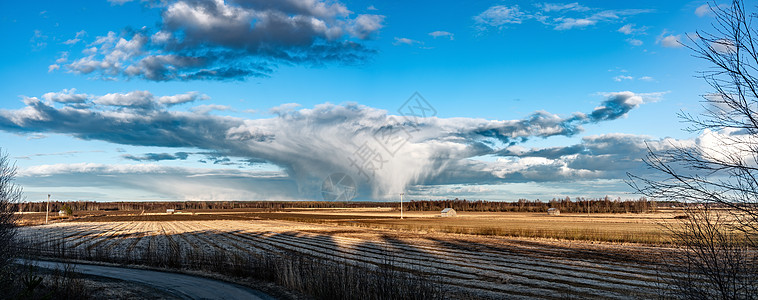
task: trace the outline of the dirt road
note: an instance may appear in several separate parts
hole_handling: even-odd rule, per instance
[[[74,266],[77,273],[117,279],[147,285],[167,292],[180,299],[238,299],[261,300],[273,300],[274,298],[261,292],[238,285],[221,281],[200,277],[183,274],[172,273],[148,270],[117,267],[84,264],[68,263],[68,265]],[[54,269],[63,269],[66,264],[57,262],[37,260],[18,260],[17,262],[23,264],[33,264],[41,268]]]

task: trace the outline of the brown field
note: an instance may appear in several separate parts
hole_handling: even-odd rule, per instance
[[[357,264],[379,265],[390,259],[395,267],[402,271],[421,275],[442,286],[452,294],[491,298],[514,297],[537,297],[548,293],[571,297],[598,297],[621,298],[631,296],[645,298],[655,295],[656,269],[650,266],[651,255],[647,248],[633,247],[617,248],[610,246],[455,235],[398,233],[393,231],[357,228],[276,220],[231,220],[199,221],[177,221],[69,222],[22,228],[21,237],[38,243],[37,248],[53,245],[50,249],[65,248],[68,257],[93,260],[117,261],[134,256],[136,262],[146,258],[140,254],[149,252],[178,254],[194,250],[209,253],[220,250],[241,255],[252,255],[263,252],[294,251],[299,255],[328,260],[341,264]]]
[[[176,214],[153,212],[86,212],[65,220],[55,220],[52,224],[20,228],[20,238],[40,255],[131,264],[151,263],[180,268],[193,266],[192,259],[216,260],[221,250],[228,261],[274,253],[288,253],[288,260],[303,258],[331,262],[335,265],[369,269],[388,265],[399,274],[410,274],[440,288],[451,298],[577,298],[649,298],[660,293],[659,274],[654,264],[668,251],[665,247],[615,242],[664,243],[667,237],[660,223],[672,221],[675,213],[631,214],[564,215],[553,217],[537,213],[459,213],[459,217],[446,218],[436,217],[436,212],[408,212],[404,220],[399,219],[399,212],[384,208],[370,209],[290,209],[276,212],[257,210],[187,211]],[[22,218],[40,219],[37,214],[25,214]],[[303,283],[291,283],[293,288],[302,289]],[[600,241],[604,243],[592,243],[577,240]],[[287,278],[285,285],[294,281]]]
[[[18,213],[19,219],[17,224],[21,226],[27,226],[40,225],[44,224],[45,220],[45,213],[33,212]],[[50,213],[49,217],[49,221],[52,222],[66,221],[69,218],[62,217],[58,217],[57,211],[56,213]]]
[[[370,228],[400,230],[419,233],[434,232],[500,236],[541,238],[625,243],[666,244],[670,243],[670,235],[664,226],[676,221],[677,211],[667,211],[645,214],[562,214],[558,216],[549,216],[543,213],[495,212],[459,212],[458,217],[439,218],[439,212],[405,212],[403,220],[399,219],[399,211],[388,208],[363,209],[353,208],[351,209],[286,209],[278,211],[268,211],[257,209],[211,210],[194,210],[173,214],[154,212],[121,211],[117,212],[78,212],[72,220],[57,218],[53,221],[105,222],[126,221],[222,220],[246,220],[267,219]],[[44,223],[44,213],[31,213],[22,215],[21,225],[38,225]]]
[[[404,220],[399,219],[399,212],[379,209],[373,210],[335,210],[294,210],[284,213],[258,215],[261,217],[323,223],[336,223],[340,225],[401,230],[416,232],[437,232],[501,236],[545,238],[613,242],[626,242],[656,244],[666,244],[670,242],[670,237],[664,225],[675,221],[676,212],[669,212],[649,214],[563,214],[559,216],[549,216],[544,213],[490,212],[459,212],[458,217],[439,217],[439,212],[420,212],[404,213]]]

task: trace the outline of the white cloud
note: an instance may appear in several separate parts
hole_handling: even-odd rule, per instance
[[[86,31],[82,30],[76,33],[74,38],[67,40],[64,42],[62,43],[68,45],[73,45],[79,42],[84,35],[86,35]]]
[[[72,88],[73,89],[64,89],[59,92],[50,92],[43,95],[42,94],[42,98],[50,102],[67,103],[77,103],[81,104],[86,102],[90,97],[89,95],[85,94],[76,94],[76,89]]]
[[[191,108],[191,111],[197,113],[202,114],[206,114],[211,112],[212,111],[227,111],[232,110],[232,107],[225,105],[211,104],[207,104],[209,105],[201,105]]]
[[[534,5],[546,12],[561,11],[587,11],[591,9],[581,5],[576,2],[567,4],[547,3],[539,3]]]
[[[627,24],[618,29],[619,33],[620,32],[628,35],[632,33],[633,32],[632,28],[633,24]]]
[[[555,21],[557,23],[554,28],[556,30],[567,30],[575,28],[580,28],[585,27],[596,24],[597,22],[596,20],[586,19],[562,18],[556,18]]]
[[[114,32],[109,32],[108,35],[99,37],[90,45],[95,46],[85,50],[89,55],[74,61],[70,64],[65,66],[76,73],[88,74],[98,70],[102,70],[109,75],[115,75],[120,73],[125,63],[134,58],[140,56],[143,52],[143,47],[147,41],[146,37],[140,34],[134,35],[130,41],[123,38],[117,38]],[[102,54],[102,58],[95,57],[98,53]]]
[[[125,94],[117,93],[111,93],[99,97],[93,101],[96,104],[100,105],[121,107],[142,108],[150,108],[155,104],[153,94],[147,91],[134,91]]]
[[[406,45],[423,44],[422,42],[415,40],[414,40],[407,38],[403,38],[395,37],[395,42],[394,40],[393,45],[397,45],[395,46],[402,45]]]
[[[114,164],[75,163],[71,164],[38,165],[20,169],[17,180],[25,186],[25,193],[33,195],[40,193],[40,189],[44,188],[44,194],[49,193],[50,186],[63,187],[61,191],[53,194],[63,200],[95,199],[101,201],[119,201],[140,199],[145,200],[179,200],[194,201],[213,200],[217,201],[238,200],[289,200],[298,199],[297,188],[284,172],[277,170],[247,170],[232,168],[198,168],[172,167],[155,164]]]
[[[165,44],[170,41],[174,38],[173,34],[170,32],[163,31],[159,31],[155,33],[150,38],[153,43],[158,44],[160,45]]]
[[[34,34],[30,40],[31,45],[33,50],[40,50],[46,47],[47,46],[47,42],[48,36],[44,34],[41,30],[34,30]]]
[[[690,147],[695,144],[693,140],[657,139],[649,136],[614,133],[608,134],[583,137],[581,143],[569,146],[526,149],[522,147],[508,147],[496,153],[500,158],[496,163],[499,176],[503,178],[513,178],[519,176],[539,182],[548,178],[562,178],[574,181],[578,179],[601,178],[611,180],[620,180],[625,177],[626,172],[631,172],[637,175],[651,173],[649,169],[642,161],[648,152],[648,147],[654,151],[672,150],[674,146]]]
[[[681,44],[681,35],[670,35],[662,38],[660,42],[662,46],[667,47],[671,47],[675,48],[682,47],[684,46]]]
[[[106,173],[113,174],[136,173],[167,173],[170,168],[154,164],[124,165],[113,165],[94,163],[76,163],[72,164],[63,164],[41,165],[28,167],[20,170],[19,175],[23,177],[36,176],[48,176],[61,174],[82,173]]]
[[[649,28],[645,26],[635,28],[635,24],[630,23],[623,26],[618,29],[618,32],[620,32],[626,35],[637,34],[645,34],[645,31]]]
[[[206,100],[210,98],[206,95],[194,91],[181,94],[157,97],[148,91],[134,91],[126,93],[111,93],[101,96],[96,96],[85,94],[76,93],[76,89],[64,89],[59,92],[52,92],[46,93],[40,97],[50,103],[59,103],[68,105],[72,105],[77,108],[84,108],[93,104],[96,105],[138,109],[155,109],[161,107],[169,107],[175,105],[192,102],[199,100]]]
[[[510,24],[520,24],[527,20],[535,20],[546,25],[551,26],[556,30],[565,30],[586,28],[602,22],[617,22],[624,21],[626,17],[644,13],[648,13],[652,11],[647,9],[629,9],[611,10],[595,9],[583,6],[577,3],[561,4],[540,3],[535,5],[539,11],[521,10],[519,6],[494,5],[473,18],[479,30],[486,30],[491,28],[502,29],[506,27]],[[644,33],[645,27],[634,29],[630,26],[623,30],[629,29],[630,33],[636,31],[640,33]]]
[[[439,37],[448,38],[451,40],[454,40],[454,34],[446,31],[433,31],[435,32],[430,32],[429,35],[435,38],[435,39]]]
[[[719,39],[710,43],[710,47],[715,51],[722,54],[727,54],[736,52],[737,49],[734,42],[730,40],[724,39]]]
[[[56,64],[52,64],[48,66],[48,71],[49,73],[54,71],[60,69],[60,65]]]
[[[489,27],[502,28],[508,24],[520,24],[527,16],[521,11],[517,5],[511,6],[497,5],[489,8],[480,14],[474,17],[474,21],[480,26],[483,27],[487,26]]]
[[[609,98],[617,97],[618,96],[622,96],[627,99],[624,103],[638,105],[644,103],[648,103],[657,102],[663,99],[666,94],[670,93],[670,91],[659,92],[643,93],[636,93],[628,91],[622,92],[601,92],[597,94]]]
[[[55,62],[58,64],[61,64],[66,62],[68,58],[68,52],[62,52],[60,56],[57,58]]]
[[[644,42],[638,39],[634,39],[630,38],[625,40],[631,45],[634,46],[641,46],[643,43]]]
[[[281,116],[286,115],[292,113],[299,107],[301,107],[301,105],[297,103],[283,103],[276,107],[271,108],[268,113],[275,114]]]
[[[376,15],[362,14],[357,17],[350,28],[347,30],[352,33],[356,37],[361,39],[365,39],[369,38],[376,32],[383,27],[384,16]]]
[[[613,80],[617,82],[637,80],[641,81],[645,81],[649,82],[654,80],[652,77],[648,76],[635,77],[628,75],[619,75],[614,77],[613,76]],[[637,95],[646,97],[652,100],[653,99],[659,99],[666,93],[651,93],[647,94],[643,93],[638,93]],[[600,94],[606,97],[610,96],[610,95],[606,93],[602,93]],[[626,72],[624,71],[622,70],[622,72]]]
[[[61,156],[68,156],[70,157],[77,154],[88,153],[101,153],[105,151],[99,150],[93,150],[91,151],[67,151],[63,152],[47,153],[37,153],[24,156],[13,157],[16,159],[19,159],[30,160],[34,157]]]
[[[175,105],[184,103],[193,102],[197,100],[206,100],[210,98],[208,96],[195,91],[189,92],[184,94],[180,94],[169,96],[163,96],[158,98],[158,102],[167,105]]]
[[[129,2],[138,1],[136,0],[106,0],[113,5],[122,5]]]
[[[656,38],[656,43],[659,44],[664,47],[671,48],[679,48],[684,46],[681,42],[682,35],[681,34],[675,35],[671,34],[666,30],[665,30]]]
[[[697,7],[694,12],[698,17],[704,17],[704,16],[712,14],[709,4],[706,3]]]
[[[714,131],[706,129],[694,140],[699,148],[699,153],[708,161],[732,161],[739,160],[743,163],[756,168],[755,153],[752,146],[755,142],[755,136],[737,128],[726,128],[718,131]],[[732,109],[728,108],[719,112],[725,113]]]

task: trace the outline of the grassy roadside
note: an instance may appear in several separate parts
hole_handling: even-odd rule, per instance
[[[170,294],[150,286],[125,281],[112,278],[80,274],[73,265],[67,263],[63,269],[50,269],[37,267],[33,264],[24,264],[16,263],[10,268],[15,281],[8,286],[1,299],[74,299],[78,300],[91,299],[181,299]],[[30,285],[32,279],[40,282],[34,286]],[[61,262],[68,263],[68,261]]]

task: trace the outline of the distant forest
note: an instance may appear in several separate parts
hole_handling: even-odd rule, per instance
[[[408,211],[435,211],[447,208],[453,208],[458,211],[483,212],[546,212],[548,208],[559,208],[562,212],[575,213],[636,213],[655,212],[659,206],[667,207],[672,204],[652,201],[642,198],[635,200],[612,199],[608,197],[593,199],[581,198],[571,199],[568,197],[560,199],[554,199],[547,201],[521,199],[515,202],[499,202],[491,201],[458,199],[446,200],[411,200],[404,203],[404,209]],[[171,202],[103,202],[83,201],[65,202],[55,201],[50,203],[50,211],[58,211],[65,205],[76,211],[163,211],[167,209],[186,210],[258,209],[273,210],[305,208],[359,208],[384,207],[399,207],[399,202],[341,201],[199,201]],[[19,212],[45,212],[47,202],[24,202],[17,204]]]

